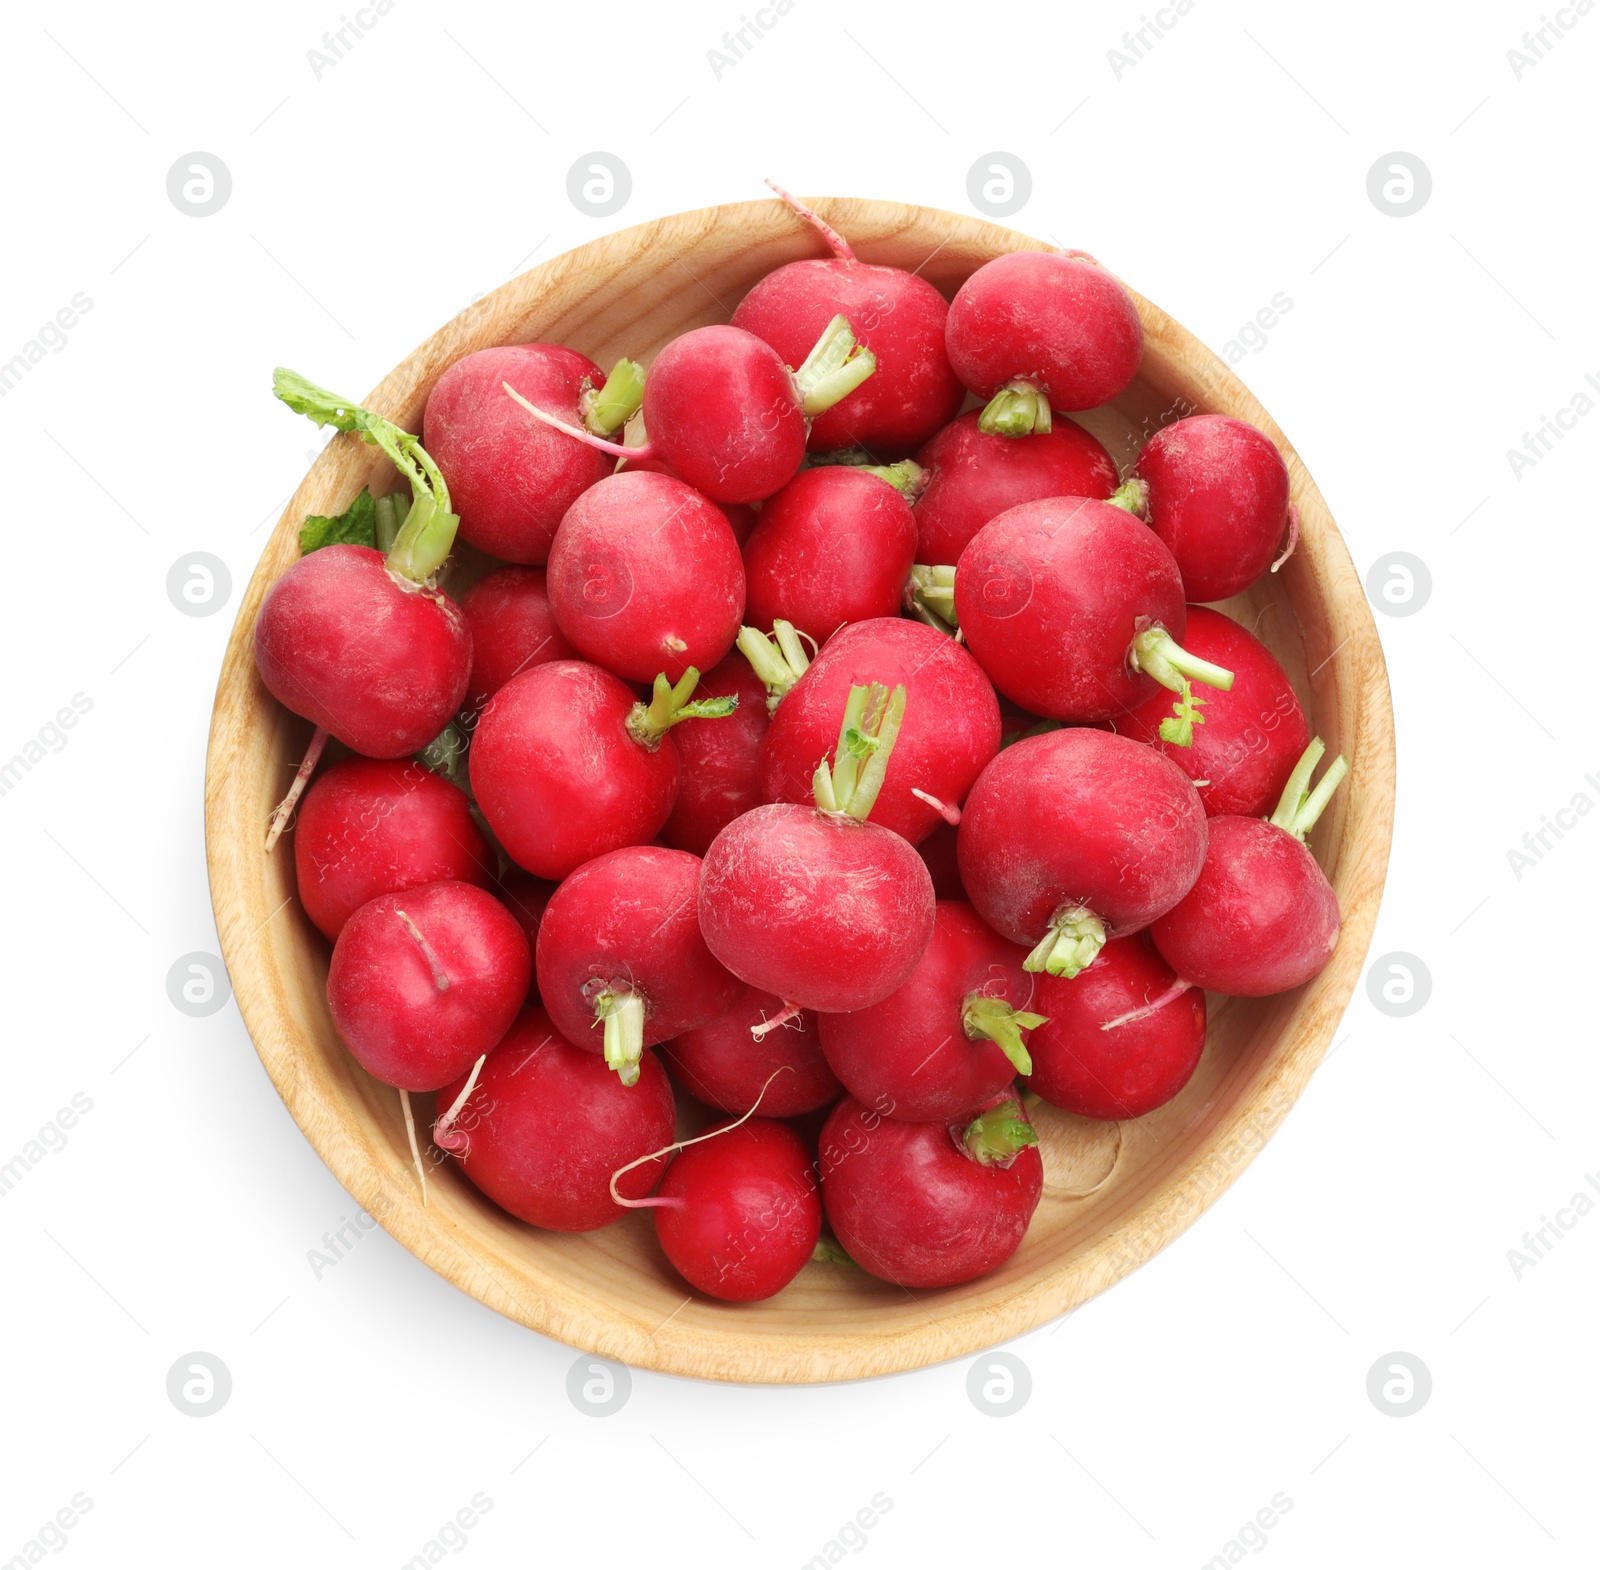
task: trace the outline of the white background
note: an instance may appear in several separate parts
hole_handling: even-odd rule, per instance
[[[1591,1564],[1599,1218],[1581,1218],[1519,1281],[1506,1255],[1600,1170],[1592,956],[1600,822],[1586,818],[1518,879],[1506,853],[1600,773],[1593,597],[1597,413],[1518,479],[1505,454],[1597,374],[1592,103],[1600,17],[1561,12],[1573,29],[1519,80],[1507,58],[1538,6],[1280,6],[1200,0],[1119,80],[1106,55],[1140,19],[1137,2],[931,10],[800,0],[719,80],[706,56],[741,13],[730,4],[560,8],[401,0],[320,80],[308,60],[339,3],[14,10],[1,121],[7,180],[2,360],[81,290],[94,306],[0,404],[9,563],[2,756],[19,749],[77,692],[93,709],[0,803],[6,869],[4,1162],[79,1092],[94,1108],[5,1195],[0,1560],[80,1491],[94,1503],[51,1557],[92,1565],[402,1566],[477,1492],[494,1501],[451,1562],[802,1566],[877,1492],[893,1501],[858,1551],[875,1564],[1202,1565],[1278,1492],[1294,1503],[1248,1556],[1282,1564]],[[1394,857],[1373,952],[1421,957],[1434,988],[1420,1013],[1389,1019],[1359,990],[1332,1054],[1285,1125],[1227,1196],[1158,1259],[1074,1315],[1014,1343],[1033,1380],[1027,1406],[1000,1420],[973,1407],[964,1363],[847,1387],[752,1390],[635,1373],[626,1408],[602,1421],[568,1401],[573,1351],[500,1319],[434,1276],[379,1230],[318,1280],[306,1255],[354,1209],[279,1104],[233,1007],[197,1020],[170,1005],[165,978],[179,955],[215,949],[201,834],[202,762],[215,676],[242,585],[318,437],[267,395],[276,363],[358,396],[440,323],[532,261],[652,215],[759,195],[764,173],[805,192],[883,196],[968,211],[967,170],[995,149],[1028,163],[1034,194],[1014,226],[1092,251],[1218,350],[1280,290],[1294,306],[1238,369],[1296,443],[1344,528],[1359,571],[1396,549],[1429,565],[1433,595],[1417,615],[1378,618],[1393,677],[1401,773]],[[595,148],[627,163],[634,193],[617,218],[586,218],[566,198],[566,171]],[[195,549],[227,563],[233,590],[221,615],[181,616],[165,592],[169,567]],[[233,1395],[214,1417],[185,1416],[166,1396],[167,1369],[195,1349],[227,1364]],[[1433,196],[1414,217],[1385,216],[1367,196],[1368,168],[1397,149],[1428,165]],[[1397,1349],[1426,1363],[1433,1395],[1413,1417],[1386,1416],[1367,1396],[1368,1368]],[[232,198],[203,220],[168,201],[167,170],[196,149],[228,165]]]

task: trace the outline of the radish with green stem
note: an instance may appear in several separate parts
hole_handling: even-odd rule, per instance
[[[691,668],[675,686],[659,675],[649,702],[637,700],[632,689],[611,673],[581,661],[557,661],[523,673],[501,688],[482,715],[474,735],[470,767],[475,797],[493,832],[513,861],[536,876],[557,882],[595,855],[653,839],[665,824],[678,794],[681,766],[670,728],[690,718],[719,717],[733,712],[738,701],[730,696],[691,702],[699,674]]]
[[[734,652],[701,678],[695,690],[700,700],[727,697],[737,700],[733,714],[708,720],[688,719],[673,728],[672,735],[681,761],[680,790],[660,837],[670,846],[702,857],[717,833],[740,815],[763,803],[759,761],[760,747],[768,726],[767,689],[742,653]]]
[[[1190,1081],[1204,1050],[1207,1012],[1204,992],[1179,979],[1141,934],[1109,940],[1094,961],[1074,979],[1042,974],[1034,1004],[1049,1019],[1029,1036],[1032,1066],[1023,1083],[1051,1104],[1079,1116],[1103,1120],[1138,1118],[1167,1103]]]
[[[1323,969],[1337,944],[1341,923],[1337,897],[1304,841],[1350,767],[1343,756],[1336,758],[1313,789],[1310,779],[1326,748],[1314,737],[1290,777],[1271,819],[1232,816],[1211,818],[1208,848],[1198,878],[1185,896],[1151,925],[1151,936],[1164,960],[1193,987],[1240,996],[1264,996],[1284,991],[1309,981]]]
[[[434,1132],[437,1147],[460,1160],[463,1173],[487,1197],[522,1221],[557,1232],[586,1232],[620,1220],[628,1213],[622,1201],[647,1196],[663,1172],[664,1159],[638,1161],[672,1142],[676,1120],[672,1092],[663,1068],[647,1054],[637,1084],[626,1088],[598,1055],[575,1047],[561,1037],[542,1008],[524,1009],[484,1064],[477,1081],[448,1126]],[[440,1091],[438,1105],[453,1108],[467,1088],[466,1073]],[[613,1189],[613,1173],[629,1167]]]
[[[1015,1096],[1005,1096],[964,1122],[909,1122],[887,1117],[846,1095],[829,1116],[819,1139],[819,1165],[826,1219],[850,1259],[874,1276],[906,1288],[931,1289],[973,1280],[1002,1265],[1019,1247],[1042,1193],[1043,1171],[1036,1135]]]
[[[713,958],[701,935],[695,910],[702,861],[689,853],[653,846],[634,846],[599,856],[571,873],[551,898],[540,926],[535,961],[541,1002],[562,1034],[572,1043],[600,1052],[625,1085],[636,1083],[644,1049],[714,1019],[730,1007],[741,990],[740,982]]]
[[[913,463],[880,468],[832,466],[802,470],[763,505],[759,522],[743,548],[746,595],[745,619],[758,628],[772,627],[779,617],[790,622],[798,632],[820,645],[845,624],[896,615],[916,553],[917,527],[907,495],[920,472]]]
[[[1171,760],[1141,744],[1098,730],[1072,727],[1018,741],[998,754],[968,795],[958,837],[958,856],[963,882],[978,913],[1005,938],[1031,948],[1025,969],[1070,977],[1088,968],[1109,935],[1137,932],[1169,911],[1190,891],[1205,859],[1208,821],[1193,784]]]
[[[275,582],[262,603],[253,636],[257,667],[268,690],[290,711],[311,721],[317,729],[289,795],[274,816],[267,847],[274,845],[330,734],[357,753],[385,760],[414,754],[436,737],[461,706],[471,668],[471,635],[459,607],[433,585],[433,577],[451,553],[458,522],[443,475],[416,438],[385,418],[315,386],[281,367],[274,375],[274,395],[319,425],[357,434],[386,454],[411,484],[414,500],[388,554],[359,545],[335,544],[305,554]]]
[[[681,1033],[659,1049],[674,1080],[693,1097],[727,1113],[750,1113],[759,1102],[765,1116],[789,1118],[814,1111],[835,1101],[843,1089],[823,1055],[817,1037],[818,1014],[794,1008],[771,994],[745,985],[731,1007],[711,1021]]]
[[[860,345],[848,320],[835,315],[798,368],[792,370],[767,343],[738,327],[714,325],[693,329],[668,343],[652,363],[645,382],[643,410],[647,441],[638,447],[603,440],[542,410],[508,385],[505,391],[537,420],[618,458],[664,460],[681,479],[715,502],[755,502],[772,495],[794,476],[804,456],[808,423],[866,380],[876,367],[873,354]]]
[[[758,281],[736,308],[731,324],[764,339],[787,364],[798,364],[834,317],[846,316],[877,360],[873,378],[813,420],[807,445],[813,453],[857,446],[896,456],[911,451],[955,414],[965,394],[945,355],[945,331],[949,306],[934,286],[908,270],[860,261],[844,239],[807,207],[769,180],[767,184],[804,220],[815,228],[833,253],[831,258],[802,260],[780,266]]]
[[[1232,673],[1186,652],[1180,643],[1186,626],[1183,584],[1176,564],[1162,542],[1128,510],[1136,503],[1135,486],[1125,486],[1109,501],[1064,497],[1023,504],[997,516],[973,537],[956,566],[953,609],[969,647],[995,685],[1022,708],[1041,717],[1079,723],[1106,719],[1152,697],[1157,683],[1178,694],[1171,718],[1160,727],[1163,738],[1184,746],[1192,736],[1195,712],[1191,680],[1227,690]]]
[[[1116,464],[1099,440],[1070,419],[1056,420],[1048,431],[1017,438],[982,431],[979,411],[969,411],[948,424],[917,452],[916,459],[926,476],[914,510],[919,539],[918,562],[953,565],[976,533],[993,518],[1017,505],[1059,495],[1109,499],[1119,484]]]
[[[906,618],[885,618],[853,623],[833,636],[778,707],[762,747],[762,784],[768,801],[808,802],[817,760],[833,755],[838,715],[852,688],[866,681],[907,688],[906,715],[870,819],[916,844],[942,822],[951,822],[974,781],[999,749],[1000,713],[993,686],[973,656],[947,636]]]
[[[1051,429],[1051,410],[1081,411],[1107,404],[1127,387],[1139,370],[1144,332],[1133,298],[1113,275],[1084,253],[1020,251],[1000,255],[974,271],[952,300],[946,328],[946,346],[951,365],[964,385],[987,404],[979,424],[984,431],[1016,438]]]
[[[1046,1023],[1044,1014],[1033,1012],[1034,980],[1023,968],[1027,952],[995,934],[968,904],[943,901],[938,904],[933,934],[915,970],[901,987],[873,1006],[845,1013],[826,1014],[819,1017],[820,1042],[830,1067],[857,1101],[886,1108],[891,1117],[912,1121],[951,1121],[986,1105],[1032,1065],[1025,1034]]]
[[[336,941],[327,977],[327,998],[334,1025],[356,1059],[377,1078],[406,1092],[436,1090],[464,1071],[502,1038],[525,1000],[532,962],[524,935],[506,908],[482,889],[462,882],[438,882],[374,898],[349,917]]]
[[[495,861],[474,820],[465,793],[416,762],[349,757],[331,765],[309,789],[299,809],[294,838],[296,888],[305,913],[326,937],[335,939],[354,912],[374,897],[440,881],[461,881],[487,888],[494,877]]]
[[[720,509],[686,483],[661,474],[624,472],[602,480],[579,496],[563,520],[550,551],[547,582],[555,624],[580,656],[630,681],[649,682],[660,671],[676,682],[688,668],[710,669],[729,652],[740,624],[745,602],[745,575],[739,549]]]
[[[544,565],[561,519],[582,492],[611,472],[612,462],[581,440],[556,429],[531,423],[504,394],[508,384],[524,402],[600,441],[617,434],[639,406],[644,376],[636,362],[619,359],[608,378],[589,358],[557,344],[531,343],[488,348],[464,356],[440,375],[424,411],[424,438],[446,476],[462,513],[462,538],[502,560],[529,565]]]
[[[878,796],[906,708],[905,688],[853,687],[843,708],[834,765],[816,767],[813,807],[784,803],[764,805],[735,820],[715,838],[704,859],[698,897],[700,927],[712,953],[741,980],[799,1006],[827,1012],[864,1007],[886,996],[904,981],[921,957],[933,928],[935,904],[929,872],[907,840],[867,819]]]

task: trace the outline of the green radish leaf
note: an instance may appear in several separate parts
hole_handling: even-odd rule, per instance
[[[376,503],[365,485],[346,511],[335,517],[311,515],[306,518],[299,534],[301,555],[305,555],[325,546],[342,543],[376,547]]]

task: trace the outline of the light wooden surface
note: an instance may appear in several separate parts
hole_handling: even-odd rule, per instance
[[[269,859],[261,851],[264,828],[298,761],[309,730],[270,699],[253,668],[251,633],[266,588],[296,557],[296,529],[306,513],[338,513],[364,483],[395,489],[385,459],[350,435],[335,436],[291,499],[248,586],[221,671],[207,763],[207,851],[217,924],[235,995],[265,1067],[306,1137],[357,1201],[426,1264],[492,1308],[553,1337],[627,1363],[687,1375],[756,1382],[824,1381],[882,1374],[973,1353],[1064,1313],[1114,1283],[1185,1229],[1239,1174],[1283,1119],[1323,1055],[1362,970],[1383,884],[1391,833],[1395,770],[1392,713],[1383,658],[1362,587],[1325,504],[1283,433],[1221,361],[1157,308],[1139,299],[1147,337],[1142,376],[1113,407],[1082,417],[1126,468],[1148,431],[1183,412],[1229,412],[1264,428],[1285,452],[1303,525],[1299,552],[1278,576],[1224,607],[1256,630],[1285,662],[1330,753],[1344,750],[1353,769],[1311,841],[1340,898],[1344,933],[1329,967],[1305,989],[1272,999],[1214,1001],[1209,1042],[1197,1076],[1173,1104],[1122,1127],[1123,1151],[1112,1180],[1088,1199],[1069,1198],[1106,1172],[1117,1130],[1039,1107],[1045,1194],[1023,1247],[1001,1271],[970,1285],[915,1296],[844,1267],[813,1265],[771,1302],[728,1307],[690,1293],[661,1258],[647,1214],[584,1237],[542,1233],[499,1213],[446,1164],[435,1172],[426,1209],[418,1201],[396,1094],[368,1078],[338,1042],[325,1009],[326,949],[294,899],[290,844]],[[366,402],[416,430],[431,385],[457,357],[485,346],[537,338],[564,342],[607,365],[622,352],[647,358],[681,330],[726,319],[745,291],[776,264],[821,253],[815,237],[773,200],[684,213],[608,236],[535,268],[476,303],[401,362]],[[959,214],[876,201],[819,198],[814,205],[868,260],[917,268],[948,296],[987,257],[1044,243]]]

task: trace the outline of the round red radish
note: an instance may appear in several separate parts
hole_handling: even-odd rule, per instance
[[[329,766],[313,783],[299,806],[294,841],[297,893],[308,916],[323,934],[333,940],[355,910],[376,896],[439,881],[461,881],[487,888],[493,878],[495,861],[472,815],[466,793],[416,762],[349,757]]]
[[[1021,740],[998,754],[968,795],[957,842],[961,876],[972,903],[988,923],[1010,941],[1035,947],[1027,968],[1074,975],[1094,957],[1108,929],[1118,935],[1139,931],[1174,907],[1192,887],[1207,852],[1207,820],[1194,786],[1175,764],[1152,749],[1104,731],[1069,728]]]
[[[952,302],[946,328],[946,347],[950,362],[964,386],[988,403],[990,422],[1010,434],[1022,435],[1053,410],[1082,411],[1105,404],[1122,392],[1138,373],[1144,332],[1132,297],[1113,275],[1086,257],[1058,252],[1021,251],[1001,255],[983,265],[966,280]],[[1016,385],[1013,396],[1027,412],[1027,420],[1013,419],[1015,411],[991,406],[997,395]],[[1038,407],[1028,407],[1030,392]]]
[[[625,472],[604,480],[581,495],[564,518],[550,551],[548,577],[551,608],[558,627],[579,655],[628,680],[647,683],[663,670],[675,682],[691,666],[707,670],[728,654],[740,626],[746,584],[739,549],[721,512],[688,484],[665,475]]]
[[[917,560],[929,564],[955,564],[971,539],[991,519],[1019,504],[1058,496],[1108,499],[1119,484],[1116,464],[1101,443],[1080,426],[1065,418],[1054,421],[1048,432],[1017,437],[986,433],[979,428],[980,410],[965,413],[937,433],[915,456],[927,479],[913,511],[919,536]]]
[[[819,1016],[819,1037],[828,1064],[855,1099],[900,1120],[949,1122],[988,1104],[1030,1065],[1024,1034],[1044,1021],[1033,1009],[1034,979],[1022,968],[1027,952],[997,936],[965,902],[940,902],[931,939],[916,968],[900,988],[869,1008]]]
[[[817,1043],[817,1014],[808,1010],[793,1012],[779,998],[751,987],[742,988],[732,1007],[713,1020],[680,1034],[660,1048],[675,1081],[698,1100],[727,1113],[744,1114],[758,1107],[764,1116],[783,1119],[813,1111],[836,1100],[842,1089]]]
[[[621,680],[596,666],[577,661],[555,661],[514,677],[492,698],[475,731],[469,762],[474,796],[500,843],[519,866],[539,877],[559,881],[584,862],[625,845],[646,843],[659,833],[677,797],[680,765],[673,739],[640,720],[644,706]]]
[[[954,609],[969,647],[995,685],[1022,708],[1041,717],[1078,722],[1104,719],[1160,693],[1156,680],[1133,662],[1137,638],[1156,629],[1181,643],[1185,627],[1183,584],[1169,552],[1147,527],[1121,506],[1085,498],[1053,498],[1014,507],[986,524],[965,548],[955,571]]]
[[[653,1205],[657,1237],[667,1258],[690,1285],[712,1297],[729,1302],[751,1302],[771,1297],[789,1283],[811,1258],[820,1234],[822,1209],[808,1147],[790,1128],[769,1118],[755,1118],[737,1125],[719,1124],[674,1157]]]
[[[714,503],[727,519],[737,542],[741,548],[755,526],[758,516],[755,507],[747,503]],[[626,467],[619,466],[619,472],[644,472],[661,474],[676,479],[682,478],[661,458],[630,457],[623,461]]]
[[[1028,1038],[1033,1071],[1024,1082],[1046,1101],[1079,1116],[1111,1121],[1140,1117],[1169,1102],[1190,1080],[1204,1051],[1207,1007],[1203,990],[1185,986],[1140,935],[1109,940],[1091,965],[1073,979],[1043,974],[1033,1006],[1048,1018]]]
[[[838,1241],[855,1263],[879,1278],[907,1288],[938,1288],[974,1279],[1004,1264],[1020,1244],[1042,1193],[1043,1163],[1017,1102],[1004,1103],[965,1129],[943,1123],[894,1121],[846,1095],[829,1116],[818,1143],[825,1214]]]
[[[813,774],[819,761],[836,754],[839,715],[852,687],[869,682],[907,687],[906,714],[871,819],[916,844],[946,817],[939,807],[912,793],[919,790],[950,809],[957,809],[1000,744],[999,706],[989,679],[970,654],[946,635],[912,620],[888,618],[850,624],[833,637],[778,707],[761,750],[762,785],[768,801],[803,802],[811,799]]]
[[[510,912],[527,939],[531,953],[536,954],[537,939],[544,912],[558,885],[549,881],[533,877],[513,867],[493,884],[492,890]],[[530,1004],[539,1002],[536,971],[531,976],[528,997]]]
[[[1235,680],[1229,691],[1210,691],[1196,701],[1202,706],[1188,746],[1165,741],[1160,730],[1172,714],[1172,695],[1165,691],[1107,722],[1115,732],[1155,747],[1171,758],[1195,782],[1208,815],[1262,816],[1272,809],[1310,738],[1306,719],[1287,674],[1264,644],[1243,627],[1220,612],[1190,604],[1183,639],[1186,652],[1231,671]]]
[[[738,706],[731,715],[710,719],[690,719],[674,727],[672,736],[681,761],[681,781],[677,800],[660,836],[669,845],[702,857],[717,833],[735,818],[763,802],[759,762],[760,745],[768,727],[767,691],[742,654],[735,651],[700,679],[695,692],[702,699],[734,697]]]
[[[472,633],[472,672],[466,700],[475,714],[501,686],[522,671],[553,660],[574,658],[573,650],[556,625],[550,605],[544,569],[508,565],[489,573],[464,593],[459,604]]]
[[[881,826],[795,804],[772,804],[748,812],[719,833],[705,856],[699,894],[699,922],[710,950],[730,970],[751,985],[812,1010],[833,1011],[863,1007],[886,996],[904,981],[919,960],[933,926],[935,903],[928,871],[907,840]]]
[[[388,568],[381,552],[361,546],[340,544],[321,548],[297,560],[268,590],[255,625],[255,660],[266,687],[288,710],[309,720],[360,755],[382,759],[400,758],[417,752],[437,737],[462,705],[471,669],[472,642],[467,623],[456,603],[437,589],[409,581]]]
[[[612,461],[574,437],[531,420],[502,390],[507,382],[523,396],[561,421],[583,423],[585,395],[606,381],[600,367],[581,354],[555,344],[531,343],[483,349],[460,358],[439,377],[424,412],[424,442],[448,480],[451,496],[461,516],[460,536],[480,549],[510,562],[543,565],[560,521],[577,496],[611,471]]]
[[[356,1059],[379,1080],[407,1091],[433,1091],[464,1071],[502,1038],[526,998],[532,963],[523,933],[505,907],[482,889],[462,882],[440,882],[375,897],[349,917],[336,941],[327,978],[327,999],[334,1025]]]
[[[690,853],[653,846],[632,846],[593,859],[568,876],[551,899],[540,926],[535,959],[540,998],[558,1029],[572,1043],[603,1054],[627,1084],[634,1081],[643,1049],[714,1019],[730,1007],[741,990],[738,980],[714,960],[700,934],[696,910],[701,861]]]
[[[590,1232],[628,1214],[611,1196],[612,1175],[628,1164],[670,1146],[676,1129],[672,1090],[662,1067],[647,1056],[637,1084],[626,1088],[597,1055],[572,1046],[555,1031],[543,1009],[525,1009],[485,1063],[473,1089],[447,1129],[435,1130],[435,1144],[460,1158],[465,1177],[499,1206],[531,1225],[564,1232]],[[616,1190],[627,1200],[648,1196],[661,1174],[665,1158],[636,1165],[616,1179]],[[441,1090],[436,1102],[442,1110],[452,1108],[468,1085],[465,1074]]]
[[[864,469],[832,466],[801,471],[767,502],[743,552],[747,600],[744,620],[764,632],[780,617],[820,645],[845,624],[898,615],[905,583],[916,556],[917,527],[911,506],[896,485]]]
[[[1209,843],[1200,875],[1183,899],[1151,925],[1151,936],[1166,963],[1195,987],[1237,996],[1263,996],[1285,991],[1310,980],[1323,969],[1337,944],[1341,924],[1337,898],[1310,851],[1292,833],[1258,818],[1218,817],[1211,820]]]
[[[1274,443],[1261,431],[1241,420],[1219,415],[1196,415],[1176,421],[1155,433],[1143,449],[1132,472],[1147,486],[1146,506],[1151,528],[1167,545],[1177,563],[1190,601],[1216,601],[1244,591],[1268,570],[1283,539],[1289,507],[1288,468]]]
[[[893,456],[910,451],[955,414],[965,393],[946,357],[944,339],[949,306],[933,285],[903,269],[864,263],[849,256],[785,263],[758,282],[735,310],[731,323],[760,337],[788,364],[799,365],[835,316],[843,314],[878,361],[873,377],[814,420],[807,446],[816,453],[854,446]]]

